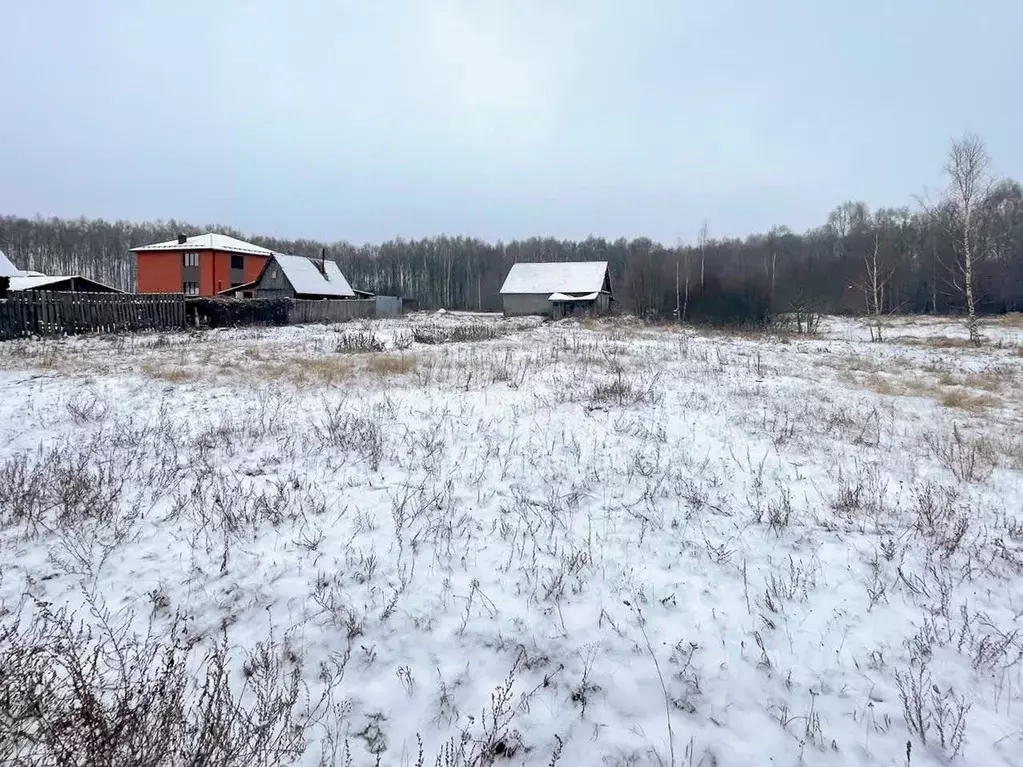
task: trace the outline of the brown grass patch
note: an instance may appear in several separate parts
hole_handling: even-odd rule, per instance
[[[54,372],[75,373],[85,369],[80,357],[62,345],[41,341],[25,341],[15,340],[0,343],[0,369],[18,370],[23,369],[33,369]]]
[[[141,372],[145,375],[155,380],[159,380],[171,383],[179,384],[196,381],[198,377],[193,373],[179,366],[166,362],[146,361],[141,366]]]
[[[413,373],[418,367],[418,359],[411,355],[398,355],[374,354],[369,357],[367,367],[372,374],[382,378]]]
[[[963,375],[957,375],[949,371],[942,372],[938,377],[938,384],[945,387],[953,387],[977,390],[991,394],[1000,393],[1013,386],[1017,377],[1017,372],[1008,366],[1000,366],[989,370],[983,373],[975,373]]]
[[[917,397],[931,399],[943,407],[959,409],[973,413],[978,413],[1001,403],[995,393],[1001,390],[1002,379],[996,374],[957,377],[949,373],[942,373],[936,381],[925,378],[901,378],[876,373],[863,375],[849,369],[843,376],[844,380],[860,388],[864,388],[882,396],[895,397]]]
[[[992,324],[1011,327],[1023,327],[1023,312],[1012,312],[1001,316],[993,320]]]
[[[265,349],[261,349],[260,347],[251,346],[249,347],[245,347],[242,351],[243,356],[247,359],[258,361],[265,361],[269,359],[265,354]]]
[[[863,375],[857,375],[854,371],[844,373],[843,377],[846,381],[860,388],[863,388],[883,396],[904,396],[908,393],[900,386],[898,382],[877,374]]]
[[[314,358],[294,358],[282,363],[257,366],[257,370],[264,370],[273,377],[282,378],[297,384],[312,383],[335,384],[350,381],[355,377],[355,366],[351,360],[338,356]]]
[[[971,412],[979,412],[998,404],[998,400],[989,394],[977,395],[958,389],[945,392],[938,397],[938,403],[944,407],[962,409]]]
[[[967,339],[954,338],[949,336],[915,337],[900,336],[892,339],[892,342],[912,346],[920,346],[930,348],[944,349],[959,348],[974,348]]]
[[[1001,391],[1014,383],[1016,376],[1015,371],[1005,368],[997,368],[988,372],[981,374],[973,374],[966,376],[963,380],[963,385],[973,388],[993,393]]]
[[[865,373],[876,374],[882,372],[882,366],[879,360],[872,357],[864,356],[862,357],[857,356],[839,359],[839,365],[847,371],[855,373]]]

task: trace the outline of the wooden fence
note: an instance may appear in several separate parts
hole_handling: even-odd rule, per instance
[[[342,322],[358,318],[370,318],[376,316],[376,299],[351,299],[349,300],[291,300],[288,314],[288,324],[318,323],[329,323]]]
[[[6,300],[0,300],[0,340],[36,335],[49,336],[71,335],[89,332],[112,332],[179,329],[185,327],[185,304],[183,294],[119,294],[30,291],[9,292]]]

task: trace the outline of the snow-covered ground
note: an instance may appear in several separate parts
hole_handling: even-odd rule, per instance
[[[1011,318],[986,324],[984,348],[968,347],[956,322],[920,319],[893,320],[881,345],[853,320],[827,317],[819,337],[742,335],[644,326],[627,320],[554,324],[450,313],[343,325],[16,342],[0,345],[0,622],[8,627],[61,607],[101,631],[188,635],[193,654],[224,642],[237,686],[254,672],[249,653],[263,647],[300,678],[313,703],[330,687],[330,716],[319,707],[301,763],[412,765],[461,751],[442,764],[683,765],[1023,764],[1023,324]],[[480,340],[421,344],[459,329]]]

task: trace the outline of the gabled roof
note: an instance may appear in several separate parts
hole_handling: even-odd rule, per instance
[[[124,291],[78,275],[67,275],[63,276],[11,276],[9,289],[13,291],[36,290],[44,288],[51,285],[70,280],[76,280],[101,287],[112,292],[123,293]]]
[[[513,265],[501,289],[501,294],[518,294],[587,293],[599,292],[603,290],[608,268],[607,262],[559,262],[557,263],[517,263]]]
[[[324,273],[313,261],[306,257],[278,254],[273,254],[273,259],[281,268],[296,294],[353,298],[355,294],[336,263],[331,260],[324,261]]]
[[[133,248],[130,252],[211,250],[252,255],[270,256],[274,251],[225,235],[216,233],[188,236],[185,242],[181,243],[176,239],[164,242]]]
[[[15,268],[12,262],[5,255],[1,249],[0,252],[0,277],[14,277],[22,273]]]

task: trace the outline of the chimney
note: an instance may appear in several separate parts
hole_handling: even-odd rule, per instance
[[[177,236],[177,240],[178,244],[185,244],[187,241],[187,235],[183,234],[184,233],[179,233]]]
[[[326,258],[325,257],[325,253],[326,249],[321,247],[321,254],[320,258],[319,269],[324,277],[326,277],[325,262]]]

